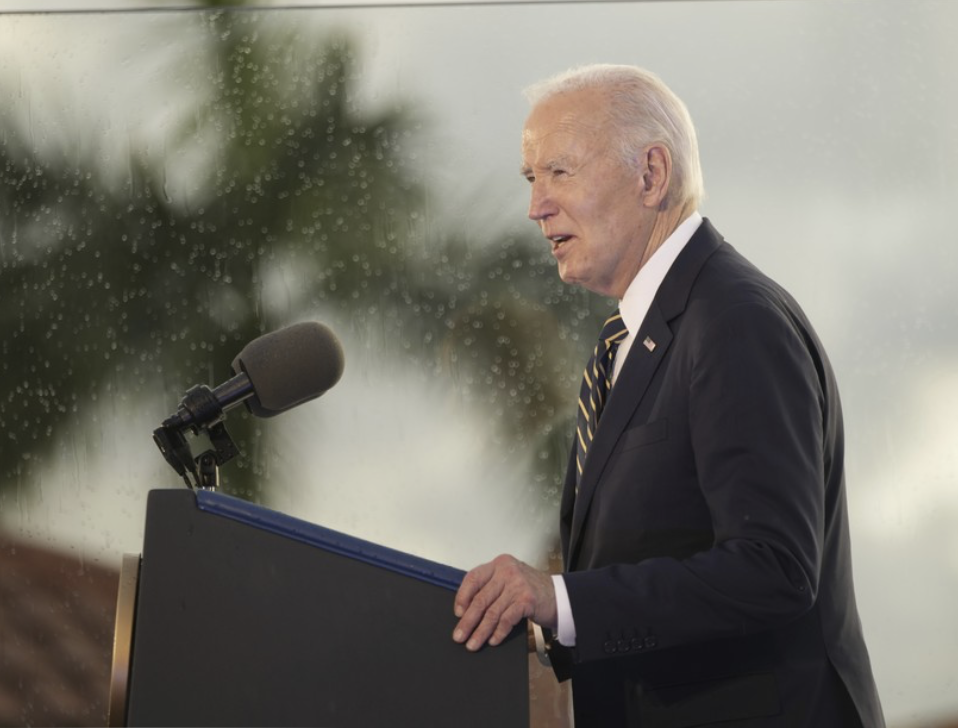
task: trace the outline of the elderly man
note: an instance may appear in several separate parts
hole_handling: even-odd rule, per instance
[[[469,571],[456,597],[454,639],[471,650],[500,643],[524,616],[554,632],[553,662],[570,664],[576,726],[876,727],[884,724],[854,597],[844,485],[842,416],[835,380],[821,343],[795,300],[735,251],[697,211],[702,185],[695,132],[683,103],[653,75],[634,67],[592,66],[561,75],[531,89],[532,110],[523,132],[523,173],[532,187],[529,212],[552,247],[562,280],[620,300],[587,367],[580,395],[578,425],[561,505],[560,530],[566,573],[551,577],[507,555]]]

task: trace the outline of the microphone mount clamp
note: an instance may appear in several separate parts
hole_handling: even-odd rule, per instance
[[[223,422],[225,415],[220,401],[206,385],[196,385],[187,391],[175,414],[168,418],[153,432],[153,438],[164,457],[191,489],[202,489],[215,490],[219,485],[218,467],[239,454],[237,447],[227,431]],[[194,455],[192,443],[197,445],[199,452]]]

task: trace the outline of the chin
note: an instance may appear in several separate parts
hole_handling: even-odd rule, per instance
[[[582,280],[582,277],[576,274],[574,270],[570,266],[560,263],[558,267],[558,275],[563,282],[569,284],[581,284]]]

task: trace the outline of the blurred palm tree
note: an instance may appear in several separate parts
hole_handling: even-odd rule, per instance
[[[164,171],[142,150],[132,148],[129,173],[124,185],[113,185],[91,157],[45,154],[34,145],[11,105],[0,107],[0,376],[6,385],[0,397],[0,490],[30,486],[57,439],[89,422],[104,401],[132,402],[160,387],[178,398],[189,384],[226,380],[231,359],[246,342],[284,323],[264,301],[272,295],[275,270],[296,276],[282,317],[293,319],[318,306],[338,311],[360,329],[370,325],[400,331],[395,350],[459,378],[460,386],[477,388],[501,416],[501,427],[515,447],[528,448],[539,481],[554,486],[563,465],[577,369],[599,323],[588,295],[564,292],[542,250],[527,239],[504,238],[475,251],[457,236],[429,233],[424,222],[424,187],[411,163],[419,121],[397,107],[372,113],[355,102],[354,45],[345,37],[327,36],[322,42],[289,23],[263,22],[267,14],[210,10],[199,15],[210,64],[199,73],[205,89],[204,102],[171,137],[181,149],[201,147],[210,161],[189,200],[170,197]],[[249,417],[228,422],[248,465],[223,470],[226,490],[257,499],[256,454]],[[577,325],[589,332],[580,343]]]

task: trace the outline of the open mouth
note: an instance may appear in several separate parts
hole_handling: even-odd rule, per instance
[[[547,237],[551,244],[551,254],[556,260],[561,262],[566,256],[567,250],[565,245],[575,237],[572,235],[566,235],[552,235]]]

